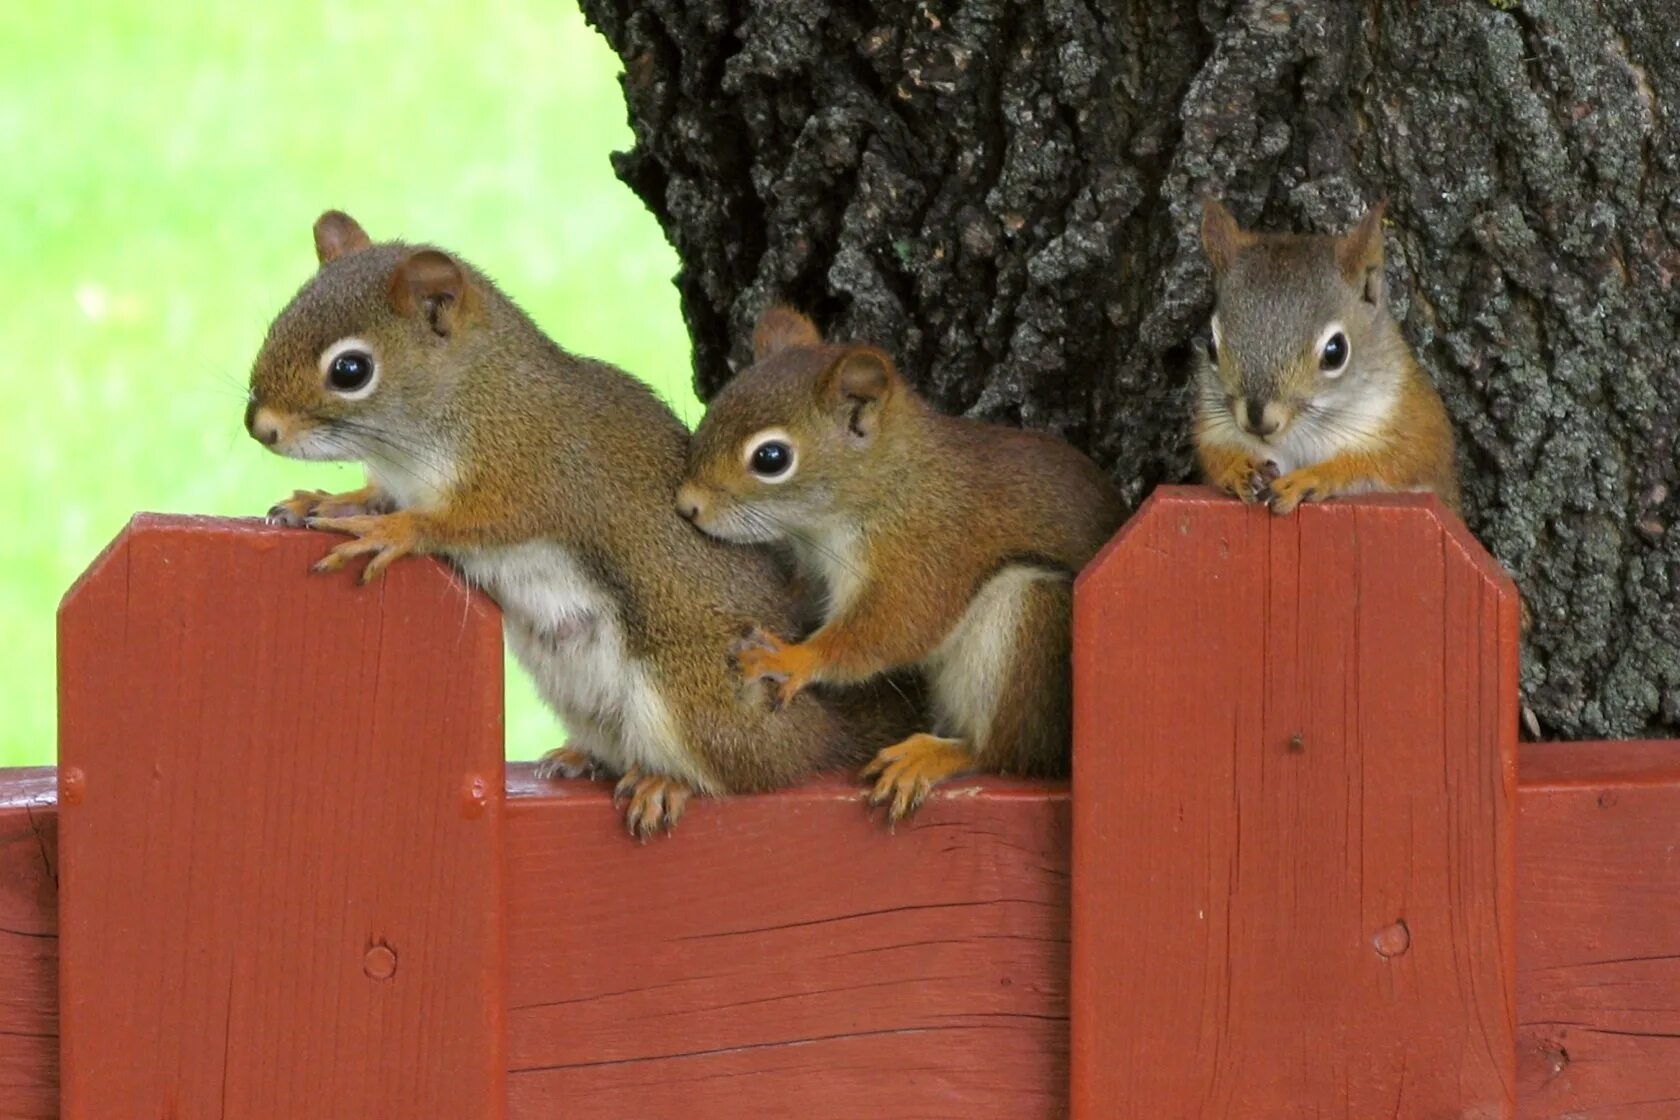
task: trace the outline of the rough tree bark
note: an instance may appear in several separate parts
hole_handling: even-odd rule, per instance
[[[619,173],[657,215],[684,262],[678,278],[702,396],[718,387],[742,359],[754,316],[775,295],[809,308],[832,332],[886,343],[923,390],[947,409],[1061,431],[1108,466],[1135,503],[1156,483],[1188,477],[1186,355],[1208,312],[1209,286],[1195,236],[1200,191],[1217,191],[1250,225],[1340,230],[1376,197],[1390,198],[1390,285],[1407,332],[1438,383],[1458,429],[1470,525],[1519,579],[1535,616],[1525,652],[1525,696],[1550,736],[1671,734],[1680,721],[1680,533],[1675,451],[1680,399],[1680,14],[1664,0],[1296,0],[1280,2],[926,0],[582,0],[585,12],[622,57],[635,149],[615,157]]]

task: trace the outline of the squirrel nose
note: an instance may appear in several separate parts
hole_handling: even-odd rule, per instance
[[[247,407],[245,419],[247,429],[253,438],[264,445],[272,447],[276,444],[280,436],[279,424],[273,414],[264,409],[259,408],[255,402],[251,402]]]
[[[1249,428],[1255,434],[1264,436],[1275,432],[1279,424],[1275,421],[1268,422],[1265,415],[1265,402],[1257,398],[1248,398],[1245,403],[1245,407]]]
[[[687,521],[693,522],[698,518],[701,508],[701,502],[695,490],[687,484],[679,488],[676,497],[676,512]]]

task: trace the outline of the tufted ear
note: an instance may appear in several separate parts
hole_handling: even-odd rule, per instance
[[[1384,250],[1382,224],[1385,216],[1387,203],[1385,199],[1372,206],[1353,229],[1336,240],[1336,257],[1341,274],[1361,295],[1366,302],[1381,306],[1384,299]]]
[[[348,253],[367,248],[371,245],[371,240],[360,225],[350,215],[338,210],[328,210],[319,217],[313,227],[314,241],[319,263],[323,265]]]
[[[388,292],[391,304],[401,315],[421,317],[435,334],[445,338],[459,328],[476,305],[473,293],[462,267],[445,253],[434,249],[421,249],[412,253],[396,266],[389,281]]]
[[[900,376],[890,357],[874,347],[858,346],[849,348],[828,367],[822,378],[820,390],[824,397],[841,415],[851,436],[860,441],[868,441],[878,430],[882,410],[900,385]]]
[[[755,328],[753,339],[754,361],[760,361],[781,350],[797,346],[815,346],[821,343],[821,335],[814,323],[808,317],[785,305],[773,305],[762,314]]]
[[[1256,242],[1256,235],[1241,229],[1233,214],[1217,199],[1207,195],[1203,200],[1201,239],[1206,254],[1215,274],[1220,276],[1230,270],[1237,256]]]

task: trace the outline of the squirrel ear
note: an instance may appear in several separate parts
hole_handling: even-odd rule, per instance
[[[314,240],[319,263],[323,265],[345,254],[370,247],[371,240],[360,225],[350,215],[338,210],[328,210],[319,217],[313,227]]]
[[[786,305],[773,305],[762,314],[756,326],[753,337],[753,353],[755,361],[760,361],[781,350],[797,346],[816,346],[822,342],[820,333],[811,319]]]
[[[874,435],[879,425],[881,409],[891,396],[899,380],[899,375],[891,359],[883,352],[872,347],[856,347],[848,350],[830,366],[823,376],[824,394],[844,411],[849,434],[861,441]]]
[[[1203,199],[1202,208],[1201,237],[1204,250],[1215,273],[1222,274],[1229,270],[1239,253],[1255,243],[1256,235],[1241,229],[1233,214],[1216,198],[1208,196]]]
[[[389,282],[388,293],[393,307],[404,316],[422,316],[436,335],[447,337],[459,326],[472,304],[472,291],[459,264],[446,254],[434,249],[422,249],[412,253],[395,267]]]
[[[1384,270],[1384,249],[1382,228],[1387,202],[1383,200],[1372,206],[1353,229],[1336,240],[1336,254],[1338,266],[1343,276],[1361,295],[1368,303],[1379,305],[1383,302]]]

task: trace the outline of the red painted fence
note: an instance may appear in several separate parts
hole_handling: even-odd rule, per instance
[[[840,776],[779,794],[696,803],[675,836],[642,846],[627,839],[601,785],[533,782],[524,766],[500,771],[500,642],[494,609],[428,561],[404,561],[373,589],[307,573],[325,540],[245,522],[139,517],[65,599],[60,628],[61,770],[0,771],[0,1118],[403,1118],[902,1118],[1393,1116],[1680,1117],[1680,744],[1515,744],[1515,593],[1457,522],[1426,498],[1330,503],[1279,520],[1190,489],[1165,489],[1150,501],[1078,584],[1076,777],[1072,787],[990,780],[955,783],[894,835],[867,817],[857,788]]]

